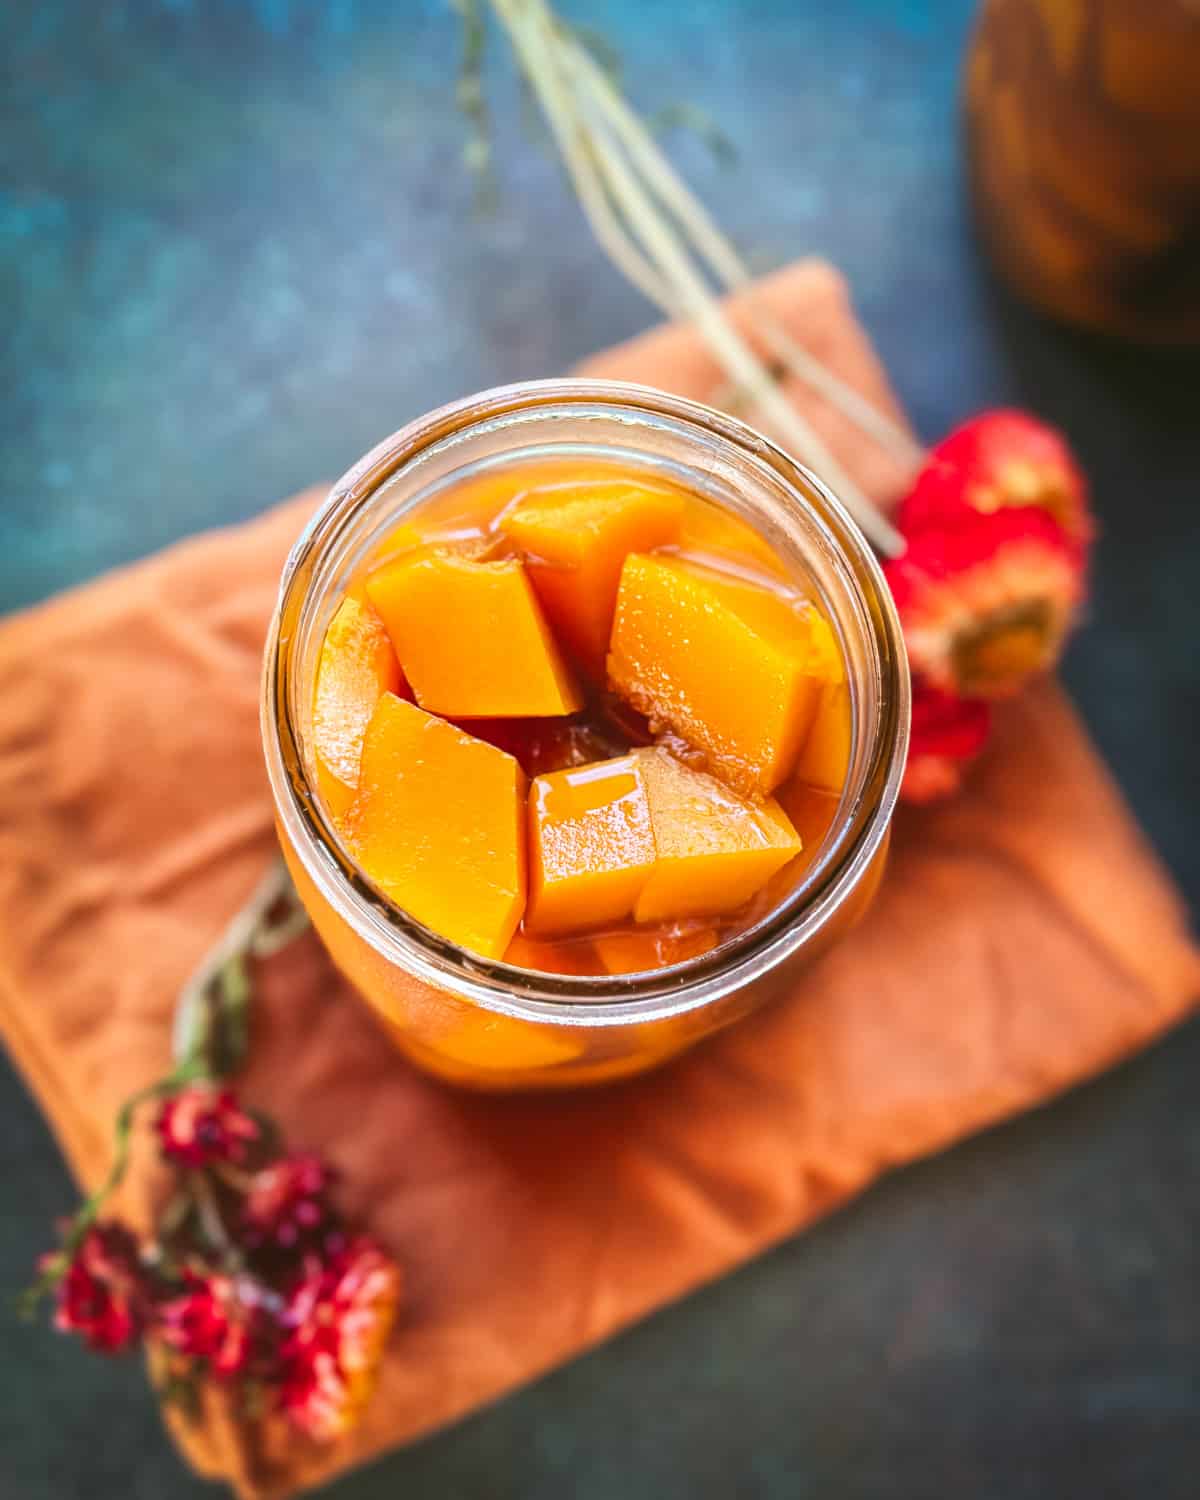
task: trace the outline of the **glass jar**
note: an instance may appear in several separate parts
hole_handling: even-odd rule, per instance
[[[409,1058],[450,1081],[493,1089],[567,1087],[625,1076],[652,1067],[790,988],[797,970],[860,917],[878,884],[907,747],[910,686],[900,628],[883,576],[864,538],[826,488],[763,437],[714,410],[643,387],[611,382],[550,381],[494,389],[425,415],[380,444],[337,483],[288,558],[266,648],[261,724],[281,843],[302,899],[335,962]],[[309,746],[315,668],[327,625],[351,576],[398,520],[448,485],[535,458],[614,459],[626,469],[672,479],[750,522],[785,560],[806,574],[841,640],[851,690],[853,731],[849,773],[836,818],[793,892],[764,918],[705,955],[664,969],[616,976],[572,976],[529,971],[464,952],[391,905],[369,884],[319,803]]]
[[[1190,0],[983,0],[968,56],[965,79],[967,146],[976,218],[995,265],[1014,290],[1055,317],[1109,334],[1155,343],[1200,343],[1200,3]]]

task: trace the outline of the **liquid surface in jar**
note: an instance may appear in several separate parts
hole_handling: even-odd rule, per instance
[[[320,653],[314,686],[310,760],[326,811],[366,875],[397,907],[470,952],[528,969],[571,975],[614,975],[658,969],[702,956],[777,907],[811,866],[833,822],[851,754],[851,699],[838,638],[802,580],[746,521],[672,482],[610,463],[547,459],[461,479],[398,521],[369,556],[333,613]]]

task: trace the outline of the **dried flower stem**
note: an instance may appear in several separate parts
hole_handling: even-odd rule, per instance
[[[187,1190],[195,1206],[200,1228],[211,1249],[219,1254],[226,1270],[237,1271],[244,1267],[244,1258],[226,1229],[212,1185],[204,1173],[196,1171],[187,1174]]]
[[[190,1083],[213,1078],[236,1064],[244,1053],[250,989],[247,960],[271,955],[309,925],[282,860],[278,857],[184,987],[176,1008],[172,1050],[177,1063],[169,1073],[126,1099],[117,1116],[114,1128],[114,1156],[107,1176],[71,1219],[58,1252],[47,1261],[39,1277],[22,1297],[23,1310],[30,1313],[43,1295],[53,1289],[85,1235],[123,1179],[128,1166],[134,1117],[141,1104],[175,1094]]]
[[[577,42],[567,42],[563,51],[572,74],[607,120],[652,191],[690,237],[696,249],[728,291],[750,288],[754,278],[743,260],[700,201],[676,173],[650,133],[604,71]],[[751,305],[748,311],[749,322],[777,361],[836,405],[902,462],[918,463],[924,450],[900,424],[882,413],[855,389],[830,371],[770,316]]]
[[[516,55],[543,107],[589,221],[603,248],[632,282],[669,315],[689,317],[733,381],[799,457],[827,478],[877,549],[889,557],[903,553],[905,543],[842,468],[815,431],[788,400],[756,354],[731,323],[695,262],[709,263],[727,286],[745,286],[749,274],[600,69],[558,21],[544,0],[490,0],[509,35]],[[864,402],[821,366],[760,312],[754,325],[777,358],[863,424]],[[895,450],[900,435],[906,458],[916,457],[911,444],[883,415],[867,407],[872,434]],[[662,203],[675,214],[676,225],[659,208]]]
[[[221,1071],[230,1071],[244,1050],[250,987],[246,964],[250,958],[265,958],[291,941],[308,926],[308,918],[300,904],[282,858],[276,857],[256,888],[197,967],[181,991],[175,1013],[172,1043],[173,1055],[181,1061],[210,1045],[214,1029],[210,1012],[215,1004],[222,1022],[229,1066]]]
[[[660,273],[629,238],[613,209],[605,186],[597,170],[594,144],[580,127],[571,97],[558,70],[553,49],[547,49],[538,33],[531,29],[530,21],[537,23],[521,0],[492,0],[493,6],[507,28],[518,59],[541,104],[591,228],[607,254],[628,279],[650,300],[673,316],[681,311]]]

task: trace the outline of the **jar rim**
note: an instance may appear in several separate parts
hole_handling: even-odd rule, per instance
[[[900,623],[881,569],[866,539],[828,487],[748,424],[695,401],[629,382],[567,379],[523,382],[492,388],[433,410],[385,438],[347,471],[309,521],[286,559],[266,645],[262,680],[261,723],[268,773],[281,831],[320,896],[373,950],[417,979],[490,1011],[520,1020],[589,1027],[654,1021],[700,1009],[755,981],[812,940],[857,887],[885,839],[905,766],[911,691]],[[663,969],[620,975],[568,975],[541,973],[471,954],[416,921],[376,891],[346,850],[311,783],[293,710],[290,671],[297,626],[316,562],[335,542],[342,525],[385,484],[444,438],[463,438],[488,422],[592,405],[670,421],[724,444],[735,458],[769,468],[809,524],[818,524],[846,563],[872,623],[877,658],[879,710],[860,795],[840,807],[820,880],[802,886],[746,933],[734,934],[712,952]]]

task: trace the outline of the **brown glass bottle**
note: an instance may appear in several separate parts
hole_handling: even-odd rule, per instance
[[[969,53],[965,82],[968,153],[976,214],[984,240],[1001,274],[1017,292],[1057,318],[1109,333],[1154,343],[1200,343],[1200,0],[984,0]]]

